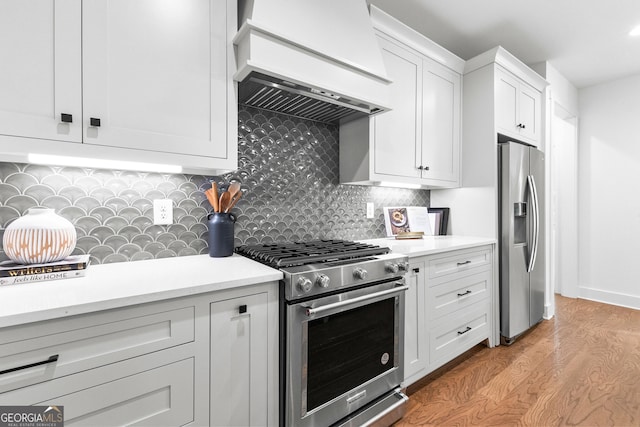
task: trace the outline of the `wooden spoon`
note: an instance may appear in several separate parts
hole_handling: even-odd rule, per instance
[[[227,191],[231,194],[230,195],[231,200],[233,200],[236,195],[240,190],[241,188],[241,184],[238,182],[234,182],[230,184]]]
[[[214,212],[220,212],[219,205],[219,200],[217,183],[214,181],[212,184],[211,192],[213,201],[212,206],[214,210]]]
[[[207,198],[212,207],[214,208],[214,212],[216,211],[215,206],[217,205],[218,201],[216,198],[215,200],[212,193],[213,192],[209,189],[205,191],[205,195]]]
[[[228,191],[221,194],[219,202],[219,210],[216,212],[226,212],[226,208],[229,204],[231,199],[230,194]]]
[[[227,206],[225,212],[228,213],[237,202],[240,198],[242,195],[242,191],[238,191],[235,196],[230,202],[228,208]]]

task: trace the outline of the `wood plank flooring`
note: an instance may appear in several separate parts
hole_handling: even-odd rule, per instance
[[[409,388],[410,400],[407,415],[393,427],[430,426],[640,426],[640,311],[578,299],[571,299],[557,296],[556,301],[556,315],[554,319],[542,322],[510,346],[500,346],[494,349],[478,346],[453,363],[433,373]]]

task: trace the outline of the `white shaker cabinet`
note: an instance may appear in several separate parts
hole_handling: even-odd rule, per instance
[[[276,354],[269,351],[269,345],[274,346],[274,338],[275,325],[269,323],[269,293],[265,292],[211,303],[211,333],[210,350],[211,366],[210,381],[211,387],[210,426],[257,426],[276,425],[277,415],[273,407],[269,407],[269,401],[274,402],[274,389],[270,387],[278,381],[270,376],[269,362],[273,363]],[[277,305],[271,304],[271,310],[276,311]]]
[[[405,319],[405,365],[404,386],[408,386],[482,342],[486,342],[488,346],[496,346],[493,333],[495,321],[493,313],[498,312],[495,304],[496,288],[493,245],[481,246],[409,258],[409,271],[404,277],[409,287],[406,298]]]
[[[460,139],[462,86],[461,75],[464,64],[462,60],[378,9],[371,6],[372,19],[388,76],[394,81],[390,86],[390,111],[342,124],[340,130],[340,179],[342,183],[374,185],[384,182],[401,186],[405,184],[419,185],[424,188],[443,188],[458,187],[460,179]]]
[[[81,0],[37,0],[32,1],[4,0],[0,3],[0,57],[2,61],[0,68],[0,135],[74,142],[82,142],[81,113],[82,104],[81,69]]]
[[[0,405],[64,405],[65,425],[93,426],[100,425],[136,425],[169,426],[186,425],[237,426],[276,426],[278,422],[278,306],[277,281],[191,296],[0,328]]]
[[[542,127],[542,93],[505,70],[497,69],[495,77],[496,102],[495,106],[496,112],[496,126],[499,133],[524,141],[536,146],[540,146]]]
[[[405,331],[404,362],[405,360],[404,373],[405,383],[411,383],[425,375],[425,372],[429,363],[429,355],[427,335],[425,319],[426,314],[425,305],[425,300],[426,289],[425,276],[426,272],[424,258],[410,259],[408,272],[405,276],[406,283],[409,288],[406,293],[405,300]]]
[[[122,0],[41,0],[30,2],[5,0],[0,6],[0,51],[5,65],[0,73],[0,151],[16,150],[18,154],[35,153],[54,154],[179,165],[188,171],[231,170],[237,168],[237,117],[236,92],[232,77],[234,62],[231,40],[236,28],[236,3],[231,0],[134,1]],[[18,146],[11,137],[21,138]],[[71,142],[80,144],[62,144],[57,141]]]

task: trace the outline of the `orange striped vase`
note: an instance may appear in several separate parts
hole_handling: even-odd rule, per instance
[[[55,213],[54,209],[42,208],[29,208],[27,214],[15,220],[6,228],[3,238],[3,247],[6,254],[13,261],[22,264],[35,264],[53,262],[63,259],[70,255],[75,247],[77,236],[75,228],[71,222]]]

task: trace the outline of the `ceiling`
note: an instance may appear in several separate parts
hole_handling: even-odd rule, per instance
[[[640,1],[636,0],[400,0],[368,0],[368,1],[462,58],[467,60],[498,45],[503,47],[528,65],[547,61],[578,88],[582,88],[627,76],[640,73],[640,36],[628,37],[629,30],[640,24]]]

